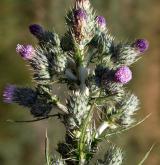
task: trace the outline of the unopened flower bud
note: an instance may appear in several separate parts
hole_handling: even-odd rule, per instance
[[[22,105],[26,107],[32,107],[30,106],[34,105],[35,101],[37,97],[37,93],[33,90],[29,88],[20,88],[14,85],[10,85],[6,86],[6,87],[3,94],[3,98],[5,103],[19,103],[17,104]]]
[[[6,87],[3,94],[3,98],[5,103],[12,103],[13,101],[14,94],[16,87],[13,85],[10,85],[6,86]]]
[[[125,84],[129,82],[132,78],[132,73],[130,69],[128,68],[130,67],[124,66],[123,66],[119,68],[115,71],[114,78],[114,80],[118,83]]]
[[[33,24],[29,26],[29,29],[31,33],[32,34],[37,38],[39,39],[43,37],[44,31],[44,29],[39,25],[37,24]]]
[[[30,45],[22,45],[18,44],[16,48],[16,52],[20,54],[21,55],[23,59],[28,60],[32,59],[33,56],[35,52],[34,48]]]
[[[137,39],[134,44],[134,47],[141,53],[143,53],[148,50],[149,46],[149,42],[147,40],[143,39]]]
[[[102,16],[97,16],[96,18],[96,22],[99,29],[103,31],[106,29],[106,21],[104,17]]]

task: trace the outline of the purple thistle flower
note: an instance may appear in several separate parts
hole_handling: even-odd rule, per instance
[[[32,34],[39,39],[40,38],[43,36],[44,32],[44,30],[40,25],[36,24],[33,24],[29,26],[29,29],[31,33]]]
[[[26,60],[28,60],[32,59],[33,56],[35,51],[33,47],[30,45],[22,45],[18,44],[16,48],[16,52],[19,53],[22,57],[23,58]]]
[[[87,15],[85,10],[81,9],[79,9],[75,11],[74,15],[76,20],[79,21],[85,21],[87,19]]]
[[[130,67],[124,66],[123,66],[119,68],[115,71],[114,76],[114,80],[118,83],[125,84],[129,82],[132,78],[132,73],[130,69],[128,68]]]
[[[14,98],[14,95],[16,87],[13,85],[7,85],[5,89],[3,94],[3,98],[5,103],[12,103]]]
[[[106,21],[104,17],[102,16],[97,16],[96,19],[97,24],[100,29],[104,30],[106,27]]]
[[[85,32],[84,28],[85,29],[87,25],[86,26],[87,22],[87,15],[86,11],[80,8],[81,9],[78,9],[74,11],[74,19],[73,26],[75,37],[78,43],[80,43],[84,37],[85,36],[86,36]]]
[[[134,44],[134,47],[137,48],[140,53],[143,53],[148,50],[149,46],[149,42],[147,40],[143,39],[137,39]]]

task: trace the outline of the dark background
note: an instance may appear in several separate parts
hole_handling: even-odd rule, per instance
[[[115,137],[115,141],[126,151],[126,165],[134,165],[138,163],[149,149],[153,143],[157,143],[155,147],[148,158],[145,163],[147,165],[160,165],[160,149],[159,145],[160,139],[160,81],[160,53],[160,0],[92,0],[92,4],[96,9],[97,13],[106,17],[109,29],[116,38],[118,40],[133,40],[136,38],[147,38],[150,42],[150,49],[139,62],[132,66],[132,68],[134,75],[129,87],[141,100],[141,109],[136,118],[141,119],[151,113],[151,116],[144,122],[142,124],[123,134]],[[0,0],[0,73],[1,77],[0,82],[0,89],[1,95],[5,85],[8,83],[17,84],[21,86],[31,86],[33,85],[30,72],[24,61],[16,54],[15,49],[17,43],[29,43],[34,45],[36,40],[29,34],[28,25],[32,23],[38,23],[49,29],[53,29],[60,34],[63,34],[65,30],[64,16],[67,10],[72,5],[72,0]],[[51,152],[54,153],[53,149],[57,141],[63,138],[61,135],[64,130],[63,125],[56,120],[43,121],[35,123],[23,124],[8,123],[4,121],[8,119],[20,120],[31,119],[31,117],[27,110],[22,107],[14,105],[7,105],[2,102],[2,98],[1,96],[0,112],[0,165],[40,165],[44,164],[44,141],[46,128],[48,128],[51,148]]]

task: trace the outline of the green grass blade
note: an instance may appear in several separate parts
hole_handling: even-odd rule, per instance
[[[47,130],[46,131],[45,144],[45,153],[46,165],[51,165],[51,162],[49,150],[49,142]]]
[[[154,143],[149,150],[145,155],[144,157],[138,165],[143,165],[145,161],[149,156],[151,152],[155,145]]]

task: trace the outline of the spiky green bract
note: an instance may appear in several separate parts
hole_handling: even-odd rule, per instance
[[[105,105],[107,106],[103,108],[103,114],[107,114],[105,115],[104,116],[104,120],[108,122],[112,125],[115,125],[117,127],[127,127],[131,125],[134,121],[133,116],[135,113],[139,108],[139,102],[138,98],[134,95],[126,92],[120,101],[115,104],[111,104]]]
[[[123,154],[121,149],[115,146],[111,146],[105,155],[103,160],[99,160],[97,161],[97,165],[121,165],[123,162]]]
[[[129,66],[137,61],[140,57],[140,52],[134,47],[132,43],[123,43],[121,42],[117,44],[114,40],[114,38],[109,34],[107,29],[103,32],[97,29],[96,32],[96,34],[92,40],[90,44],[95,48],[96,48],[99,54],[101,54],[101,56],[97,56],[97,58],[101,60],[101,65],[107,66],[107,67],[116,69],[117,68],[121,66]]]
[[[87,87],[86,90],[83,92],[77,91],[72,94],[74,95],[71,95],[69,100],[68,101],[67,105],[69,113],[69,118],[68,122],[70,130],[71,129],[75,129],[79,128],[86,117],[90,108],[90,105],[88,105],[89,101],[89,91]]]
[[[127,93],[124,98],[123,98],[121,102],[117,103],[116,108],[119,110],[117,111],[122,111],[122,113],[119,119],[118,123],[124,127],[127,127],[134,123],[135,119],[134,121],[133,115],[135,115],[135,113],[139,108],[139,99],[133,94]]]
[[[47,57],[47,51],[46,53],[43,49],[42,50],[39,46],[36,50],[34,57],[29,61],[31,66],[32,66],[34,75],[33,76],[35,77],[33,77],[36,82],[40,84],[47,84],[49,83],[51,79],[51,75],[49,69],[49,65]]]
[[[53,70],[54,73],[58,75],[59,74],[61,74],[65,71],[67,63],[67,54],[63,52],[60,48],[54,48],[50,51],[53,51],[50,53],[53,53],[53,58],[54,58],[52,66]]]
[[[48,56],[47,57],[51,66],[49,66],[55,70],[55,71],[59,73],[64,71],[64,69],[66,66],[66,62],[67,54],[65,54],[61,48],[59,36],[55,33],[54,34],[54,39],[51,43],[47,44],[44,45],[44,48],[46,48],[48,52]]]
[[[118,45],[117,43],[117,45],[113,47],[113,52],[112,57],[115,64],[115,67],[125,66],[129,66],[134,63],[139,59],[139,56],[137,55],[141,54],[130,44],[119,43]]]
[[[114,42],[114,38],[109,34],[108,33],[107,29],[105,32],[97,32],[97,33],[93,39],[91,43],[92,45],[98,49],[99,54],[106,55],[110,55],[112,53],[112,49],[114,45],[113,46]]]
[[[63,50],[61,48],[60,42],[61,42],[58,35],[56,33],[52,33],[54,34],[54,39],[53,37],[50,43],[45,43],[42,48],[44,48],[47,52],[47,58],[49,62],[50,68],[54,73],[51,74],[57,73],[57,74],[61,73],[65,70],[67,62],[67,54],[63,52]]]
[[[34,80],[39,84],[49,84],[52,80],[54,75],[58,75],[64,72],[67,64],[67,54],[63,52],[60,45],[60,41],[58,35],[55,33],[48,32],[46,38],[42,38],[44,39],[41,41],[40,42],[40,46],[38,46],[33,57],[29,62],[33,69],[34,73]]]
[[[34,104],[31,108],[31,113],[36,117],[42,116],[46,116],[52,109],[54,104],[51,96],[51,91],[50,87],[46,86],[38,86],[37,91],[37,99],[36,99]]]
[[[45,31],[43,34],[43,38],[42,36],[39,40],[39,44],[42,46],[46,45],[44,46],[50,45],[50,44],[55,46],[56,45],[58,44],[59,46],[59,39],[58,35],[54,32],[49,31]]]
[[[105,82],[104,87],[106,91],[107,96],[108,95],[112,94],[110,95],[115,94],[123,94],[124,93],[124,89],[122,87],[123,85],[118,83],[112,82]]]

